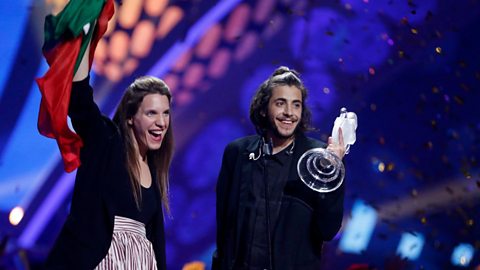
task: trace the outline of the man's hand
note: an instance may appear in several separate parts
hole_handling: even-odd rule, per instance
[[[344,157],[346,149],[344,144],[343,133],[341,128],[339,128],[338,137],[338,141],[339,143],[337,144],[333,142],[333,138],[331,137],[328,138],[328,144],[327,149],[336,155],[341,159]]]

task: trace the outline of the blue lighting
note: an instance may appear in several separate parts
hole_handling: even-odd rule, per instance
[[[377,217],[377,213],[375,209],[361,201],[362,200],[357,200],[353,206],[352,213],[352,217],[346,226],[342,237],[340,241],[339,247],[343,252],[350,253],[359,254],[366,249],[370,240],[376,223]]]
[[[415,233],[403,233],[399,244],[397,249],[397,253],[400,257],[405,258],[411,260],[416,260],[419,256],[422,250],[425,241],[423,235],[415,232]]]
[[[28,21],[29,9],[28,7],[32,4],[30,0],[19,0],[15,1],[0,1],[1,18],[0,21],[2,25],[2,32],[4,35],[9,37],[2,40],[0,44],[0,59],[2,59],[2,65],[0,65],[0,98],[2,95],[4,90],[4,84],[5,84],[16,56],[16,51],[21,41],[25,26]]]
[[[472,245],[464,243],[462,243],[455,247],[455,248],[452,254],[451,259],[452,264],[456,266],[465,267],[469,266],[470,263],[473,257],[474,251],[474,249]]]

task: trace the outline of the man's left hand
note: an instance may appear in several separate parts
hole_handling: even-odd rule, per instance
[[[343,137],[343,133],[341,128],[339,128],[338,137],[338,144],[334,143],[333,138],[331,137],[328,138],[328,144],[327,149],[336,155],[341,159],[344,157],[346,149],[344,143]]]

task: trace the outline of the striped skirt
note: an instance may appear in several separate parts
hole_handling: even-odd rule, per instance
[[[99,264],[95,269],[98,270],[104,270],[117,269],[121,270],[138,269],[148,269],[152,270],[157,268],[155,256],[152,244],[146,237],[145,225],[139,221],[119,216],[115,216],[112,242],[107,255]]]

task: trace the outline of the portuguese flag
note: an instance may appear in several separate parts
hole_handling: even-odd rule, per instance
[[[55,16],[50,15],[45,18],[45,38],[43,48],[43,53],[49,65],[49,69],[43,77],[36,80],[42,95],[38,120],[38,129],[41,134],[47,137],[56,139],[63,159],[65,171],[71,172],[80,166],[80,149],[83,145],[80,137],[68,128],[67,116],[73,77],[81,61],[89,42],[91,41],[89,59],[90,68],[92,63],[96,45],[107,29],[108,20],[113,16],[114,10],[113,0],[70,0],[62,12]],[[95,25],[95,29],[84,30],[85,25]]]

